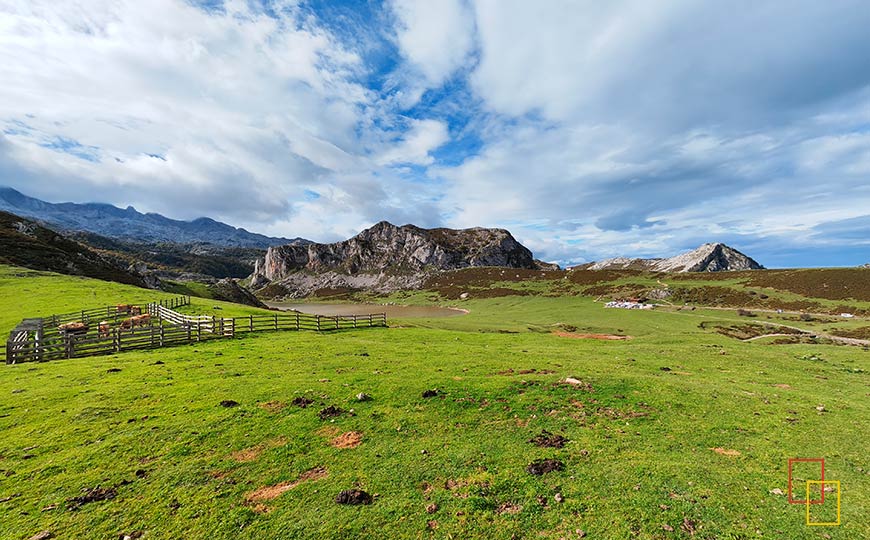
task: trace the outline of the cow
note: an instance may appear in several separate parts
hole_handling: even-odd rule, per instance
[[[130,305],[124,304],[120,304],[116,306],[116,309],[117,313],[130,313],[132,306]]]
[[[59,325],[58,329],[61,334],[86,334],[88,330],[88,325],[82,322],[77,321],[75,322],[71,322]]]
[[[141,315],[141,308],[142,307],[133,305],[134,306],[130,306],[130,310],[129,313],[134,316]]]
[[[138,315],[125,319],[121,323],[121,329],[127,329],[131,330],[137,326],[144,326],[150,323],[151,318],[150,314],[141,314],[143,315]]]
[[[111,327],[109,321],[100,321],[98,326],[99,336],[101,338],[106,338],[110,336],[111,331]]]

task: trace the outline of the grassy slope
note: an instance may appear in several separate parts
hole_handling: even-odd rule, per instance
[[[144,352],[0,368],[0,472],[0,498],[21,494],[0,505],[0,538],[22,539],[46,528],[62,538],[108,538],[144,529],[148,538],[447,538],[574,537],[583,528],[590,538],[690,538],[681,525],[686,518],[697,524],[694,538],[770,538],[870,538],[870,478],[867,471],[868,353],[859,348],[803,345],[773,346],[740,342],[698,329],[700,320],[739,320],[732,311],[654,312],[607,310],[585,298],[506,297],[463,302],[470,316],[430,321],[394,321],[396,327],[325,335],[286,332]],[[26,315],[153,298],[156,293],[117,285],[5,268],[0,276],[0,324],[4,329]],[[769,491],[786,488],[787,457],[825,456],[827,477],[843,482],[842,526],[820,528],[804,526],[804,509]],[[244,504],[244,495],[258,487],[290,480],[318,465],[328,468],[327,478],[302,484],[268,503],[271,512],[260,515]],[[540,332],[556,322],[583,330],[622,332],[634,340],[610,342],[564,339]],[[64,501],[86,487],[115,485],[124,480],[116,499],[66,510]],[[355,486],[380,495],[371,507],[341,507],[331,501],[340,490]],[[345,451],[329,447],[323,427],[363,432],[363,445]],[[537,457],[559,457],[567,470],[540,477],[528,476],[523,467]],[[541,449],[526,442],[543,429],[564,434],[572,441],[563,449]],[[267,412],[256,404],[275,400],[287,402],[303,394],[315,399],[313,407]],[[321,403],[356,409],[356,415],[325,422],[316,416]],[[231,459],[231,452],[270,442],[257,460],[241,463]],[[592,383],[593,393],[553,384],[567,375]],[[496,512],[506,502],[523,507],[517,514]],[[443,397],[422,399],[421,391],[437,386]],[[351,399],[358,391],[373,395],[373,401],[358,404]],[[217,302],[202,299],[191,311],[209,311]],[[710,448],[737,449],[739,456],[718,455]],[[242,403],[236,409],[217,406],[224,398]],[[518,375],[515,371],[532,368],[555,373]],[[32,299],[22,309],[20,295],[26,289]],[[424,510],[432,501],[440,506],[433,515]],[[223,306],[226,313],[250,309]],[[446,490],[448,479],[461,486]]]

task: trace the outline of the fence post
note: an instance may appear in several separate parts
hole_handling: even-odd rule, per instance
[[[372,327],[373,325],[372,313],[368,315],[369,322],[369,326]]]
[[[186,329],[187,333],[187,341],[190,342],[192,338],[191,333],[191,326],[189,322],[188,323],[184,325]]]
[[[73,346],[74,334],[65,334],[65,341],[66,349],[65,353],[67,358],[72,358],[74,353],[74,344]]]
[[[197,325],[197,341],[201,341],[201,322],[198,322]]]
[[[317,329],[319,331],[321,331],[321,317],[320,315],[316,315]]]
[[[300,315],[298,311],[295,314],[295,324],[297,332],[299,329],[300,331]]]
[[[251,332],[255,331],[254,330],[254,328],[253,315],[250,315],[249,318],[249,327]]]
[[[353,315],[353,327],[356,328],[357,328],[357,314]]]
[[[339,316],[335,316],[335,329],[339,329],[340,327],[340,321],[339,323],[340,318]]]
[[[159,328],[160,329],[159,334],[159,346],[162,347],[164,346],[164,329],[163,325],[160,325]]]
[[[276,313],[274,316],[274,326],[275,330],[278,330],[278,316]]]

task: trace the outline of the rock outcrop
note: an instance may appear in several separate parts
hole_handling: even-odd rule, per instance
[[[428,274],[439,271],[480,266],[498,266],[533,269],[539,267],[529,250],[516,241],[508,231],[501,229],[475,228],[458,230],[442,228],[425,229],[411,225],[398,226],[383,221],[345,241],[329,244],[310,243],[306,245],[292,244],[269,248],[265,256],[256,262],[250,285],[256,289],[271,283],[279,283],[295,296],[304,296],[320,289],[366,289],[381,292],[418,286]]]
[[[764,267],[751,258],[737,250],[721,243],[707,243],[692,251],[668,258],[654,258],[648,259],[619,257],[600,261],[578,267],[580,269],[596,270],[615,269],[630,269],[661,272],[714,272],[764,269]]]

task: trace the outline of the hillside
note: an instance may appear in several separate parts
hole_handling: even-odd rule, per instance
[[[530,269],[540,267],[529,250],[516,241],[508,231],[501,229],[474,228],[458,230],[442,228],[425,229],[411,225],[398,226],[383,221],[347,240],[331,244],[312,243],[305,245],[293,244],[269,248],[264,258],[257,261],[251,281],[253,287],[260,289],[269,284],[278,284],[289,294],[297,296],[307,295],[322,289],[364,289],[377,292],[416,287],[429,273],[466,267],[493,266]]]
[[[304,239],[275,238],[249,232],[205,217],[190,221],[174,220],[155,213],[142,214],[130,206],[125,209],[102,203],[51,203],[27,196],[11,188],[0,187],[0,210],[44,222],[62,231],[86,231],[107,237],[140,243],[170,242],[175,243],[205,243],[223,246],[257,248],[264,249],[270,246],[294,242],[307,243]]]
[[[528,296],[472,298],[460,303],[470,314],[441,320],[391,319],[391,327],[334,333],[281,332],[106,356],[0,367],[0,395],[11,396],[0,404],[0,537],[23,540],[47,530],[56,538],[207,538],[219,540],[354,538],[562,538],[635,539],[771,538],[843,540],[868,537],[870,477],[866,474],[868,355],[861,348],[807,343],[782,344],[737,338],[732,326],[754,324],[730,310],[608,310],[588,296],[550,295],[566,275],[614,279],[617,274],[472,268],[441,274],[461,286],[497,279],[501,287],[528,288]],[[85,279],[0,267],[0,328],[23,316],[150,299],[161,293]],[[805,506],[788,504],[788,457],[827,457],[825,477],[843,484],[842,526],[820,529],[805,526]],[[371,504],[353,507],[335,503],[340,491],[357,488],[373,495]],[[193,313],[209,312],[216,303],[224,314],[258,312],[251,308],[194,299]],[[835,495],[810,509],[817,520],[830,517]],[[432,304],[420,290],[403,301]],[[25,288],[34,301],[23,309],[19,295]],[[601,334],[622,336],[610,341],[582,337]],[[799,470],[802,478],[815,478],[813,469]],[[545,458],[553,470],[540,475]]]
[[[711,272],[734,271],[763,269],[764,267],[751,258],[735,249],[721,243],[707,243],[691,251],[669,258],[654,258],[648,259],[619,257],[600,261],[579,266],[578,269],[597,270],[606,270],[627,269],[660,272]]]
[[[37,270],[89,277],[144,287],[146,282],[143,276],[128,270],[116,260],[102,255],[81,244],[67,238],[30,220],[0,211],[0,262]]]

